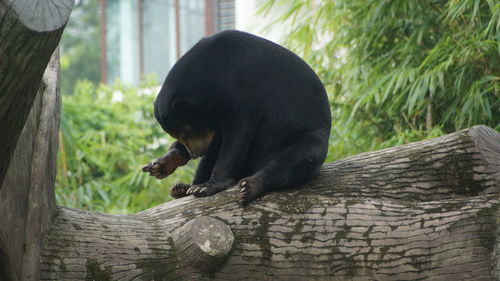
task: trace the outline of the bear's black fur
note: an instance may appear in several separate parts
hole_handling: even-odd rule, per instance
[[[182,186],[181,190],[173,190],[177,198],[187,193],[199,196],[210,196],[238,183],[240,187],[241,203],[247,204],[265,192],[300,185],[309,180],[318,171],[326,156],[331,125],[331,114],[326,92],[315,72],[299,57],[290,51],[268,40],[241,31],[225,31],[201,40],[179,59],[169,73],[154,104],[155,116],[164,130],[178,140],[171,147],[167,155],[147,165],[144,170],[159,178],[163,178],[192,158],[202,156],[191,187]],[[177,160],[168,155],[177,155]]]

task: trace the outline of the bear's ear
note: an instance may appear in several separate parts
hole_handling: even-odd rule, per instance
[[[171,104],[171,108],[174,113],[178,113],[185,112],[189,109],[189,103],[186,99],[180,98],[176,98],[178,99],[174,99],[174,100]]]

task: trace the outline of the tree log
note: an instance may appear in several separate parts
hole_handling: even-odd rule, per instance
[[[19,137],[35,99],[37,93],[40,89],[43,75],[50,58],[58,44],[61,35],[70,14],[74,0],[59,0],[55,1],[37,0],[0,0],[0,137],[0,189]]]
[[[499,192],[500,188],[500,133],[483,126],[475,127],[434,139],[358,155],[325,165],[320,175],[304,187],[292,190],[268,193],[245,208],[237,204],[238,191],[234,188],[206,198],[187,197],[163,204],[134,215],[110,215],[60,207],[43,245],[41,272],[41,280],[351,280],[500,280]],[[200,266],[185,254],[185,242],[179,243],[179,233],[189,233],[191,221],[204,216],[214,218],[228,226],[234,235],[233,246],[220,265],[216,266],[210,258],[203,259],[207,264]],[[185,241],[194,241],[189,236]]]
[[[44,74],[43,81],[18,141],[3,184],[0,190],[0,280],[39,280],[40,251],[42,240],[42,236],[50,226],[52,218],[56,212],[54,189],[58,139],[60,98],[58,86],[59,72],[59,59],[58,50],[56,50]]]
[[[0,227],[0,281],[40,280],[40,257],[42,237],[50,226],[52,218],[56,211],[54,192],[54,183],[56,167],[57,145],[57,136],[59,125],[59,109],[60,105],[58,89],[59,67],[58,51],[54,52],[73,5],[73,0],[46,1],[42,0],[0,0]]]

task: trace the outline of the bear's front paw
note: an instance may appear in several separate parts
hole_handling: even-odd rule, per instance
[[[161,160],[163,158],[159,158],[158,160],[152,161],[141,168],[142,171],[151,175],[149,176],[153,176],[159,179],[162,179],[166,177],[171,174],[171,172]]]
[[[164,156],[159,158],[156,160],[149,163],[145,165],[141,168],[143,172],[147,172],[151,175],[159,179],[163,179],[171,174],[175,171],[177,167],[185,165],[189,161],[182,155],[178,149],[170,149]]]
[[[187,191],[190,187],[190,184],[178,183],[171,188],[170,194],[173,198],[177,199],[180,198],[187,196]]]
[[[210,196],[222,191],[225,190],[230,187],[234,184],[234,180],[223,180],[225,181],[215,182],[209,181],[205,183],[197,185],[192,186],[187,190],[186,195],[193,195],[196,197],[201,197]]]

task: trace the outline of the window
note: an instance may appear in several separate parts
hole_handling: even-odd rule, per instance
[[[137,22],[137,18],[134,13],[136,9],[136,1],[128,0],[106,0],[106,47],[108,83],[113,83],[116,79],[120,79],[123,83],[135,85],[139,83],[139,64],[138,45]]]
[[[205,36],[205,1],[195,0],[179,0],[180,26],[180,40],[181,54],[184,54],[186,52],[203,37]]]
[[[162,83],[169,70],[176,60],[175,27],[175,5],[174,0],[148,0],[142,2],[142,42],[143,46],[142,50],[143,68],[144,75],[152,74],[156,74],[158,84]]]
[[[107,83],[112,83],[118,79],[125,84],[137,86],[145,75],[156,74],[158,84],[162,83],[168,72],[180,55],[186,52],[204,36],[223,29],[234,28],[234,0],[101,0],[101,12],[105,12],[100,24],[105,27],[105,32],[100,39],[104,41],[103,57],[107,60],[100,63]]]

